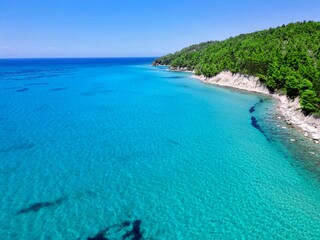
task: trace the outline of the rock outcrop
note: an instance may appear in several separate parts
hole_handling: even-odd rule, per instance
[[[202,81],[211,84],[235,88],[243,90],[252,92],[256,92],[265,94],[269,94],[269,90],[260,82],[258,77],[250,76],[237,73],[238,74],[232,74],[232,73],[228,71],[224,71],[211,78],[207,78],[203,76],[195,76]]]

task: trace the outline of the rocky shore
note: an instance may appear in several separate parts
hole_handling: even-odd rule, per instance
[[[320,139],[320,118],[317,118],[311,115],[306,116],[301,110],[298,96],[296,99],[292,100],[286,97],[285,95],[277,93],[270,93],[268,89],[260,82],[258,77],[250,76],[239,74],[233,74],[228,71],[224,71],[213,77],[209,78],[202,76],[198,76],[194,75],[194,79],[195,78],[205,83],[214,85],[239,89],[246,91],[259,93],[268,95],[274,97],[277,101],[277,105],[276,107],[282,118],[288,125],[291,125],[299,129],[305,136],[311,138],[315,143],[319,143]],[[187,71],[187,69],[181,68],[170,68],[170,70],[177,71]]]
[[[229,87],[243,90],[253,92],[264,94],[274,97],[277,101],[277,109],[283,117],[287,124],[292,125],[303,131],[303,134],[318,143],[320,139],[320,119],[315,117],[311,115],[307,116],[301,111],[301,109],[298,96],[296,99],[292,100],[283,95],[276,93],[270,93],[266,87],[259,81],[259,78],[252,76],[248,76],[240,74],[233,74],[227,71],[225,71],[211,78],[207,78],[203,76],[193,76],[196,78],[206,83],[225,87]]]

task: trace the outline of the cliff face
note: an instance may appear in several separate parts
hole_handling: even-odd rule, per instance
[[[211,84],[223,86],[231,87],[248,91],[261,93],[265,94],[269,94],[269,90],[261,83],[258,77],[251,76],[239,74],[232,74],[232,73],[228,71],[224,71],[211,78],[207,78],[204,76],[195,77],[205,82]]]

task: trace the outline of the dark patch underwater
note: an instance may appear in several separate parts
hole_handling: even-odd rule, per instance
[[[117,239],[121,240],[120,239],[124,240],[126,239],[137,240],[141,240],[143,236],[143,231],[141,231],[141,225],[142,221],[140,220],[136,220],[131,223],[130,221],[125,221],[119,224],[115,224],[108,227],[100,231],[95,235],[91,237],[88,237],[87,240],[107,240],[111,239],[106,236],[110,230],[116,230],[118,237]],[[131,231],[127,229],[131,226],[132,225]],[[125,234],[122,234],[123,231],[126,230]],[[115,238],[111,238],[114,239],[115,239]]]
[[[50,90],[52,91],[59,91],[69,89],[66,87],[62,87],[60,88],[54,88]]]
[[[170,77],[166,77],[164,78],[177,79],[183,78],[185,77],[177,76],[172,76]]]
[[[17,90],[17,92],[23,92],[28,90],[28,88],[24,88]]]
[[[167,141],[172,144],[176,145],[180,145],[180,143],[176,141],[169,139]]]
[[[25,150],[33,148],[35,145],[34,143],[28,142],[21,142],[23,143],[19,143],[15,145],[5,148],[0,149],[0,152],[6,153],[7,152],[22,150]]]
[[[50,83],[45,82],[43,83],[35,83],[25,84],[25,86],[29,86],[38,85],[47,85]]]
[[[255,128],[259,130],[266,138],[269,143],[270,141],[270,139],[269,139],[261,128],[259,124],[257,119],[253,116],[251,118],[251,125]]]
[[[249,110],[250,114],[251,113],[255,112],[255,106],[252,106]]]
[[[260,125],[258,124],[258,120],[256,118],[252,116],[251,119],[251,124],[252,126],[260,131],[262,131]]]
[[[57,206],[62,204],[68,198],[59,198],[55,200],[50,202],[38,202],[30,205],[29,207],[23,208],[17,212],[17,215],[24,214],[31,212],[37,212],[42,209],[45,208]]]

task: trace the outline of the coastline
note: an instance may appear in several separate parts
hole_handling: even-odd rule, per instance
[[[313,141],[317,144],[320,142],[320,119],[315,117],[311,115],[306,116],[302,111],[300,105],[299,99],[298,97],[293,100],[289,99],[285,95],[277,93],[270,93],[268,89],[261,83],[258,77],[250,76],[237,73],[238,74],[233,74],[228,71],[224,71],[213,77],[209,78],[202,75],[196,76],[193,71],[188,71],[184,68],[174,68],[170,67],[169,69],[172,71],[178,71],[189,72],[194,73],[192,77],[204,83],[218,86],[225,87],[252,92],[258,93],[270,96],[277,100],[276,109],[281,116],[280,118],[287,124],[296,128],[306,137]]]

